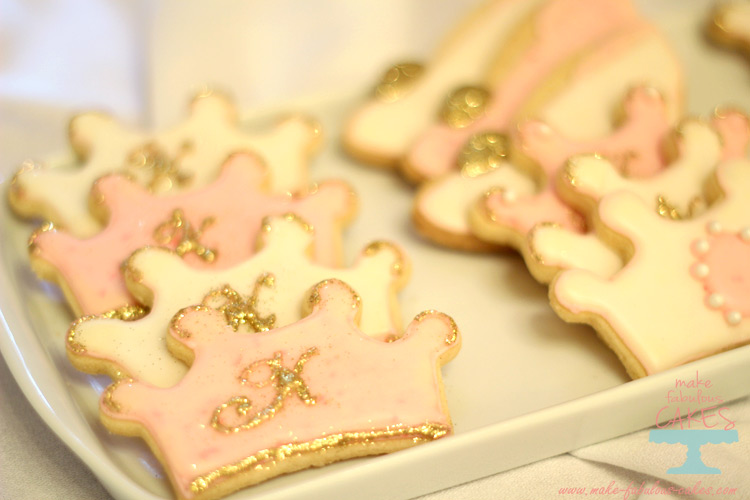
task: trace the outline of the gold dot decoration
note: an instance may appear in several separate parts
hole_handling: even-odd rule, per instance
[[[424,68],[422,64],[408,62],[397,64],[387,70],[376,87],[375,92],[377,98],[383,102],[394,102],[398,100],[408,93],[422,74],[423,74]]]
[[[479,118],[484,115],[490,98],[490,93],[485,89],[478,87],[462,87],[452,92],[447,98],[441,112],[441,118],[445,123],[454,128],[464,128],[470,125]]]
[[[499,133],[491,132],[483,132],[471,136],[458,155],[457,162],[462,174],[466,177],[475,177],[496,169],[500,166],[508,154],[508,146],[509,142],[507,136]]]

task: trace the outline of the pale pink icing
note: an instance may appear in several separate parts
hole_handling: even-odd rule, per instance
[[[53,265],[70,288],[82,315],[99,314],[134,302],[125,287],[120,271],[120,264],[137,248],[156,245],[154,229],[171,218],[175,209],[182,209],[187,220],[197,229],[206,218],[214,217],[214,222],[206,227],[198,241],[217,254],[214,262],[206,262],[193,253],[185,254],[186,261],[196,267],[228,268],[244,260],[253,253],[257,234],[264,216],[294,212],[315,227],[317,236],[314,249],[316,261],[327,266],[339,266],[341,258],[338,229],[353,209],[352,191],[345,183],[337,181],[325,183],[307,196],[301,197],[267,194],[259,190],[264,178],[264,169],[255,156],[245,153],[233,155],[223,167],[220,177],[208,187],[188,193],[165,196],[155,196],[123,177],[114,175],[101,178],[96,184],[95,193],[101,196],[110,212],[109,223],[101,233],[89,239],[80,240],[62,231],[53,230],[40,233],[33,239],[37,256]]]
[[[565,228],[580,232],[586,229],[582,216],[562,201],[555,192],[553,180],[564,166],[567,159],[574,155],[594,152],[612,160],[614,164],[634,176],[649,176],[664,168],[665,160],[661,152],[661,144],[669,129],[664,102],[658,93],[648,88],[636,88],[628,95],[624,107],[627,119],[613,134],[596,141],[575,141],[567,138],[542,122],[532,121],[520,125],[516,140],[520,149],[528,156],[537,162],[548,178],[538,195],[509,201],[499,193],[490,194],[485,201],[485,206],[495,222],[504,227],[509,227],[522,234],[528,233],[535,224],[543,222],[554,222]]]
[[[455,353],[459,343],[454,323],[445,315],[433,312],[418,316],[401,339],[390,343],[373,340],[360,332],[353,322],[357,307],[353,292],[342,282],[331,280],[317,287],[321,299],[310,316],[292,325],[258,334],[234,333],[219,312],[209,309],[188,309],[170,332],[173,338],[195,352],[195,357],[190,370],[178,385],[164,390],[133,381],[118,384],[102,401],[101,410],[109,418],[140,424],[148,432],[158,449],[171,479],[181,498],[192,498],[191,483],[200,477],[268,449],[274,449],[287,444],[299,444],[339,434],[421,426],[426,423],[441,426],[450,432],[450,419],[442,403],[439,372],[440,356],[445,361]],[[214,410],[234,397],[247,397],[253,404],[244,420],[230,408],[225,409],[221,422],[235,426],[247,421],[270,404],[277,393],[269,379],[271,373],[264,362],[280,354],[282,366],[291,370],[309,349],[317,349],[317,353],[309,356],[299,376],[315,403],[307,405],[294,387],[273,416],[248,429],[226,434],[211,426]],[[414,444],[409,435],[393,445],[398,448]],[[309,466],[310,462],[303,456],[304,464],[292,466],[292,470]],[[277,466],[284,466],[289,459],[278,459]],[[251,477],[257,472],[251,468],[245,472]],[[240,379],[244,374],[250,383],[243,384]]]
[[[691,248],[698,261],[691,269],[693,276],[702,281],[706,295],[707,304],[711,307],[709,297],[719,295],[721,303],[712,307],[725,312],[737,311],[744,317],[750,317],[750,243],[742,239],[739,234],[727,233],[721,233],[708,236],[702,240],[706,245],[706,251],[699,251],[700,245],[693,244]],[[700,272],[701,266],[704,271]]]
[[[721,159],[726,160],[745,157],[747,151],[750,144],[750,120],[747,115],[739,111],[730,109],[717,111],[717,115],[712,122],[722,138],[724,151]]]
[[[406,159],[407,166],[426,179],[434,178],[456,168],[456,159],[460,149],[471,135],[486,130],[503,131],[511,125],[510,120],[531,93],[554,68],[571,56],[622,27],[635,22],[638,16],[630,3],[619,0],[604,1],[600,0],[558,0],[546,4],[535,18],[534,32],[536,39],[505,78],[492,91],[492,99],[487,108],[484,116],[465,128],[452,128],[445,124],[436,124],[422,134],[413,146]]]

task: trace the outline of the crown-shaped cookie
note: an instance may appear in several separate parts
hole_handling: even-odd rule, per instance
[[[422,130],[428,125],[439,112],[447,94],[457,88],[482,81],[493,66],[497,50],[516,29],[517,24],[542,1],[540,0],[519,1],[515,0],[492,0],[471,12],[443,41],[428,65],[409,63],[397,64],[387,70],[376,88],[374,96],[352,115],[343,133],[343,145],[351,155],[365,162],[391,168],[395,167]]]
[[[603,339],[618,355],[633,378],[657,372],[746,343],[750,340],[750,306],[750,197],[750,160],[736,160],[719,165],[709,191],[722,191],[721,199],[712,204],[706,212],[693,219],[676,221],[661,216],[634,193],[619,191],[603,198],[599,204],[595,222],[599,236],[612,243],[629,257],[625,266],[608,279],[583,270],[568,270],[559,274],[550,286],[550,297],[555,310],[564,320],[591,324]]]
[[[560,66],[573,66],[584,59],[581,54],[624,29],[643,24],[630,2],[621,0],[559,0],[554,2],[542,2],[517,28],[505,43],[497,58],[497,69],[491,79],[490,94],[485,101],[477,103],[477,97],[464,98],[464,107],[482,108],[473,112],[475,119],[458,121],[448,118],[424,131],[414,143],[404,162],[404,172],[408,177],[418,181],[435,178],[456,169],[461,151],[470,138],[489,132],[498,133],[510,132],[516,122],[516,115],[537,88]]]
[[[310,300],[312,314],[292,325],[258,334],[236,333],[222,313],[204,306],[189,308],[175,316],[167,340],[173,353],[192,366],[179,385],[165,389],[125,379],[113,385],[103,394],[100,407],[103,423],[115,433],[142,436],[162,463],[179,498],[214,498],[280,474],[358,456],[385,453],[441,437],[451,432],[451,423],[441,387],[440,366],[455,356],[461,343],[455,323],[445,314],[428,311],[417,316],[401,339],[388,343],[375,340],[363,334],[355,324],[361,301],[345,283],[331,279],[316,286]]]
[[[673,218],[698,215],[706,206],[704,186],[719,161],[744,157],[750,135],[747,116],[737,110],[717,110],[710,125],[694,119],[685,121],[674,135],[677,156],[664,170],[647,177],[628,177],[621,174],[615,162],[596,157],[574,157],[558,175],[558,185],[566,200],[587,212],[593,211],[598,200],[608,192],[624,189],[637,193],[646,203],[650,203],[663,216]],[[601,276],[610,276],[622,267],[622,259],[592,233],[580,234],[552,221],[546,221],[537,225],[528,233],[526,262],[532,272],[540,281],[549,282],[560,269],[577,268],[590,270]]]
[[[610,158],[634,175],[646,175],[663,168],[664,162],[660,153],[662,140],[669,129],[663,99],[654,89],[639,87],[630,91],[624,103],[625,120],[612,134],[596,140],[581,141],[564,136],[542,122],[532,121],[519,125],[519,130],[510,138],[496,133],[491,144],[475,145],[475,157],[467,160],[460,172],[452,172],[420,186],[413,208],[414,222],[428,238],[448,246],[483,250],[487,248],[511,245],[523,252],[525,235],[539,221],[556,221],[580,229],[582,220],[578,213],[558,199],[554,189],[554,180],[570,155],[596,151]],[[471,215],[476,221],[476,237],[470,226],[469,215],[472,209],[479,212]],[[483,200],[482,195],[489,192]]]
[[[266,215],[297,212],[316,228],[314,256],[321,264],[335,266],[341,263],[340,226],[350,219],[355,207],[354,196],[349,186],[341,181],[330,181],[321,184],[304,196],[275,195],[262,192],[260,187],[264,179],[264,169],[255,155],[237,152],[226,162],[219,179],[201,190],[167,196],[155,196],[145,189],[122,176],[108,176],[96,181],[92,196],[101,210],[109,213],[109,221],[103,232],[84,240],[47,226],[33,235],[30,244],[31,265],[40,277],[56,281],[65,292],[66,297],[76,315],[100,314],[134,302],[125,288],[120,271],[121,264],[135,250],[145,246],[156,245],[176,249],[191,265],[219,269],[228,267],[244,260],[253,253],[256,236]]]
[[[302,192],[308,187],[307,162],[319,140],[320,127],[310,119],[298,115],[280,122],[273,129],[259,133],[250,133],[241,129],[234,104],[222,94],[213,92],[200,95],[193,100],[187,122],[168,130],[149,134],[127,128],[111,117],[100,113],[88,113],[77,116],[70,123],[70,142],[83,163],[76,168],[23,167],[14,177],[9,192],[11,206],[22,216],[43,218],[79,237],[92,236],[102,225],[88,210],[88,197],[94,180],[111,173],[127,174],[156,193],[202,187],[214,181],[224,160],[234,151],[252,151],[261,156],[269,167],[267,186],[273,193]]]
[[[358,261],[352,268],[336,269],[314,263],[307,253],[315,240],[314,231],[296,215],[267,218],[258,238],[258,251],[247,260],[233,267],[219,271],[189,267],[175,252],[163,249],[149,248],[136,251],[124,266],[126,283],[135,296],[150,307],[148,315],[134,321],[103,317],[89,317],[75,323],[68,333],[68,357],[78,369],[91,373],[106,373],[116,378],[128,376],[159,387],[168,387],[177,383],[186,373],[186,366],[168,354],[164,338],[171,318],[181,308],[200,303],[218,305],[238,328],[261,331],[290,324],[302,318],[304,300],[311,287],[324,279],[335,278],[348,282],[363,300],[359,328],[368,335],[384,340],[396,338],[403,332],[396,293],[405,284],[409,274],[409,262],[396,246],[387,242],[375,242],[364,249]]]

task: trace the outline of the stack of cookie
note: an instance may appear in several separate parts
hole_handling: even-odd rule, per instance
[[[343,268],[342,229],[356,215],[356,197],[349,185],[339,179],[309,185],[306,165],[322,132],[316,122],[304,117],[291,117],[264,134],[250,134],[241,127],[232,102],[223,95],[207,91],[194,99],[187,122],[168,131],[149,134],[125,128],[103,114],[84,114],[71,121],[70,140],[79,162],[77,166],[23,165],[10,184],[9,202],[19,216],[46,221],[30,236],[30,265],[40,278],[58,284],[75,318],[66,336],[66,352],[73,365],[86,373],[110,375],[115,381],[100,397],[102,423],[114,433],[143,437],[163,465],[178,498],[216,498],[284,473],[358,456],[386,453],[451,434],[452,426],[442,387],[440,367],[458,354],[460,335],[451,317],[432,311],[420,314],[404,329],[396,295],[409,278],[409,260],[396,244],[377,240],[366,247],[354,267]]]
[[[510,247],[521,253],[534,278],[549,284],[552,307],[564,321],[591,324],[635,379],[750,342],[750,252],[750,207],[748,203],[750,120],[740,109],[718,108],[711,120],[683,116],[683,103],[686,91],[680,62],[661,33],[644,20],[628,0],[581,0],[529,1],[494,0],[472,15],[448,38],[429,65],[401,64],[387,71],[374,96],[352,115],[342,138],[345,149],[357,159],[399,172],[417,187],[411,216],[418,232],[432,242],[455,249],[481,251]],[[715,40],[748,49],[748,6],[722,6],[707,23]]]

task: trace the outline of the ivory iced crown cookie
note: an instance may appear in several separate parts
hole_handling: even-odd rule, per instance
[[[696,215],[706,204],[696,202],[703,199],[705,179],[709,178],[715,165],[721,161],[745,157],[750,131],[748,117],[738,110],[724,109],[715,112],[710,126],[694,119],[685,121],[681,132],[663,135],[664,144],[653,151],[674,149],[673,153],[651,156],[655,160],[661,155],[668,166],[649,177],[633,175],[633,168],[648,157],[647,150],[634,154],[609,154],[609,164],[590,157],[593,178],[598,175],[611,176],[616,180],[603,191],[618,189],[635,189],[647,203],[652,202],[661,215],[669,217]],[[622,257],[593,234],[577,234],[559,225],[542,223],[533,228],[527,239],[531,260],[526,259],[530,270],[539,281],[548,282],[562,269],[587,269],[603,277],[611,276],[622,267]],[[565,198],[583,210],[591,211],[602,193],[586,197],[585,192],[570,184],[570,173],[563,169],[557,179],[562,182]],[[668,200],[673,193],[686,205],[683,209]],[[605,171],[596,170],[597,162]],[[639,167],[634,174],[640,174],[644,171]]]
[[[573,140],[540,121],[531,121],[520,124],[510,139],[495,133],[499,146],[476,148],[476,154],[464,161],[461,172],[449,173],[420,186],[413,210],[416,226],[430,239],[447,246],[476,249],[490,249],[510,245],[525,253],[525,237],[536,223],[556,222],[579,231],[583,225],[579,215],[556,197],[554,180],[571,155],[587,152],[598,152],[610,158],[629,175],[644,176],[662,169],[666,161],[662,152],[662,142],[670,128],[663,99],[656,90],[646,87],[637,87],[629,92],[623,104],[624,120],[612,134],[596,140]],[[477,222],[473,232],[470,223],[471,218],[484,220]],[[472,210],[481,212],[469,217]]]
[[[687,119],[677,128],[678,158],[664,170],[649,177],[641,178],[627,178],[622,174],[608,161],[595,156],[572,157],[559,177],[560,181],[560,191],[568,202],[587,207],[596,202],[608,193],[620,190],[626,190],[636,193],[647,203],[652,203],[655,209],[673,218],[689,217],[698,213],[707,204],[703,195],[703,187],[724,155],[721,136],[709,123],[693,119]]]
[[[470,96],[464,96],[459,105],[472,111],[471,116],[459,115],[460,121],[450,112],[442,123],[436,123],[422,133],[412,146],[402,165],[406,176],[417,181],[434,178],[456,169],[456,163],[469,138],[486,133],[501,133],[510,131],[515,124],[515,116],[524,102],[554,69],[587,48],[621,29],[638,22],[638,15],[629,0],[559,0],[541,4],[519,24],[507,41],[494,62],[494,75],[487,77],[489,96],[481,102]]]
[[[123,268],[128,287],[139,300],[150,307],[148,314],[134,321],[97,317],[77,321],[69,330],[67,344],[68,357],[78,369],[92,373],[106,373],[115,378],[130,377],[158,387],[170,387],[179,382],[186,372],[186,365],[169,355],[164,339],[171,318],[179,310],[190,305],[203,303],[218,305],[239,326],[246,324],[241,330],[259,331],[285,326],[302,318],[304,299],[315,284],[330,277],[349,283],[362,299],[359,327],[365,334],[383,340],[397,338],[403,333],[397,294],[409,277],[410,266],[406,255],[393,243],[378,241],[366,247],[353,267],[344,269],[332,268],[314,263],[308,254],[314,242],[314,230],[298,217],[290,214],[284,216],[267,218],[258,237],[258,251],[241,264],[219,271],[189,267],[175,252],[156,248],[140,249],[128,259]]]
[[[32,267],[42,279],[54,281],[62,288],[73,311],[78,316],[104,313],[135,302],[122,281],[120,266],[133,251],[144,246],[160,245],[175,249],[192,266],[221,269],[242,261],[253,253],[256,236],[266,215],[294,212],[300,214],[317,229],[313,254],[318,262],[332,266],[341,264],[341,228],[352,216],[356,205],[354,195],[349,186],[341,181],[329,181],[321,184],[304,196],[266,194],[261,190],[265,169],[255,155],[237,152],[224,164],[220,177],[212,184],[200,190],[157,197],[144,188],[121,176],[107,176],[97,181],[92,194],[96,206],[109,214],[108,225],[98,234],[84,240],[49,226],[33,235],[30,242],[30,254]]]
[[[480,251],[497,249],[497,245],[480,239],[474,235],[469,226],[468,217],[469,211],[479,197],[492,188],[501,187],[503,196],[511,200],[532,195],[536,189],[533,179],[519,170],[511,163],[508,152],[508,138],[498,134],[493,138],[494,143],[484,148],[492,150],[466,163],[461,171],[449,173],[438,178],[425,182],[419,186],[412,208],[412,220],[419,233],[428,239],[441,245],[451,248]]]
[[[70,127],[70,143],[81,158],[81,165],[71,168],[23,167],[15,176],[9,189],[9,198],[14,211],[22,216],[47,220],[79,237],[91,236],[101,229],[101,224],[88,210],[88,197],[93,183],[100,177],[114,172],[128,175],[155,193],[175,192],[202,187],[214,181],[219,174],[219,167],[231,153],[238,151],[252,151],[261,156],[269,167],[268,189],[273,193],[302,192],[308,187],[307,163],[319,141],[321,127],[310,118],[294,116],[281,121],[270,130],[259,133],[248,133],[241,128],[235,107],[224,95],[215,92],[200,95],[193,100],[188,118],[183,124],[162,132],[146,133],[125,127],[109,116],[98,113],[87,113],[72,119]]]
[[[388,70],[376,91],[376,96],[355,111],[344,131],[343,144],[350,154],[366,162],[391,167],[395,166],[422,129],[430,123],[439,110],[446,94],[457,87],[482,81],[497,50],[518,22],[536,5],[540,4],[542,0],[491,0],[469,15],[446,39],[426,67],[418,67],[411,64],[397,65]]]
[[[143,437],[161,461],[179,498],[194,499],[215,498],[284,473],[354,457],[388,452],[440,438],[453,431],[442,389],[440,366],[455,357],[461,342],[455,323],[446,315],[430,311],[417,315],[402,338],[390,343],[370,339],[354,324],[360,303],[355,293],[340,281],[330,280],[317,285],[311,297],[312,314],[296,323],[254,336],[233,331],[221,312],[202,306],[185,309],[174,318],[168,339],[171,351],[192,366],[179,384],[166,390],[130,380],[120,381],[103,393],[100,406],[103,424],[115,433]]]
[[[546,227],[552,225],[577,233],[583,233],[586,227],[584,217],[558,197],[555,180],[571,155],[586,152],[598,152],[612,159],[620,169],[635,175],[645,176],[661,170],[665,165],[662,143],[669,128],[664,102],[659,93],[649,87],[637,87],[629,92],[623,104],[624,120],[613,133],[597,140],[575,140],[565,136],[543,122],[531,121],[520,124],[516,133],[512,155],[514,160],[537,185],[533,192],[522,196],[507,197],[508,190],[513,191],[513,186],[500,185],[487,192],[484,197],[478,197],[467,212],[470,226],[477,237],[501,245],[510,245],[522,253],[532,274],[541,282],[548,282],[552,276],[546,269],[538,269],[531,233],[534,227],[541,224]],[[572,235],[566,239],[566,243],[576,238]]]
[[[712,182],[713,191],[721,192],[721,197],[703,214],[693,219],[675,221],[661,216],[634,193],[619,191],[603,198],[599,204],[597,214],[600,237],[612,242],[629,257],[625,266],[609,278],[583,270],[568,270],[559,274],[550,286],[550,295],[554,310],[566,321],[590,324],[621,359],[631,376],[635,378],[654,373],[750,342],[750,330],[747,321],[747,293],[750,274],[747,269],[750,232],[750,208],[746,194],[750,188],[750,161],[734,160],[720,165]]]

